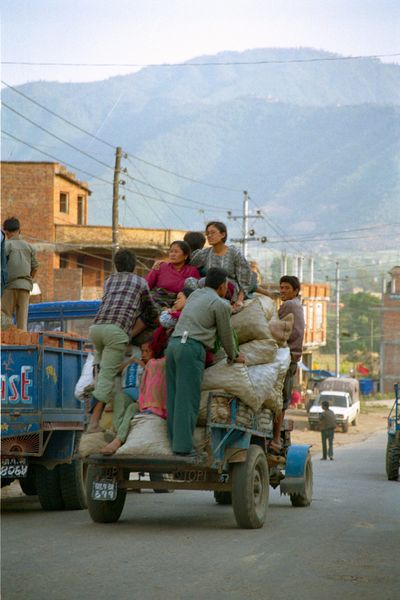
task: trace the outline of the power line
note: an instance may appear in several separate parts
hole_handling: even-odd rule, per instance
[[[114,170],[114,168],[106,163],[98,159],[92,155],[84,151],[67,141],[53,133],[27,117],[21,113],[14,109],[3,101],[2,100],[2,105],[28,122],[70,147],[75,150],[95,161],[101,165],[109,169]]]
[[[164,193],[173,197],[184,200],[191,203],[196,204],[202,207],[215,209],[215,205],[213,205],[197,201],[187,197],[177,194],[168,191],[162,188],[160,188],[146,181],[138,179],[130,175],[127,170],[123,173],[131,180],[146,186],[151,187],[155,191],[159,192]],[[221,210],[229,210],[225,207],[221,207]]]
[[[400,56],[400,53],[391,53],[387,54],[364,55],[350,56],[317,57],[313,58],[295,59],[275,59],[251,61],[216,61],[173,63],[79,63],[57,62],[16,61],[1,61],[1,64],[6,65],[41,66],[96,67],[132,67],[136,68],[155,67],[192,67],[215,66],[267,65],[270,64],[295,64],[302,63],[325,62],[371,59],[395,57]]]
[[[115,145],[97,136],[60,115],[32,98],[3,80],[1,80],[1,83],[18,94],[47,112],[58,118],[70,126],[113,149],[115,151],[116,147]],[[176,177],[201,185],[218,189],[223,189],[235,192],[240,191],[236,189],[205,182],[189,177],[185,176],[144,159],[128,151],[130,157],[133,159],[148,165],[159,170],[170,174]]]
[[[82,168],[65,161],[61,160],[53,155],[49,153],[43,151],[39,149],[33,145],[20,139],[6,131],[2,129],[1,130],[2,133],[23,144],[46,156],[47,156],[59,163],[65,164],[74,169],[101,181],[108,184],[113,185],[113,183],[95,175],[87,171],[82,169]]]

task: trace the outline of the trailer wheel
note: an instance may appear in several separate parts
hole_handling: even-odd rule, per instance
[[[349,422],[348,420],[346,421],[342,424],[342,431],[343,433],[347,433],[349,429]]]
[[[304,493],[298,493],[290,494],[291,503],[293,507],[305,507],[310,506],[312,501],[313,485],[313,475],[311,457],[309,453],[305,462],[304,468],[304,472],[305,486]]]
[[[69,464],[61,464],[59,467],[59,472],[61,491],[66,510],[78,510],[87,508],[86,487],[86,474],[87,468],[80,459],[71,461],[73,462]]]
[[[391,436],[388,436],[387,446],[386,451],[386,472],[388,480],[393,481],[397,481],[399,476],[400,460],[400,441],[396,441],[396,439]]]
[[[103,470],[95,465],[89,465],[87,470],[86,487],[87,500],[89,513],[93,521],[99,523],[112,523],[118,521],[124,506],[126,495],[126,488],[118,488],[116,500],[112,501],[101,501],[92,499],[92,488],[93,482],[97,477],[102,475]]]
[[[214,491],[214,498],[217,504],[224,505],[232,505],[232,493],[228,491],[224,492],[225,491]]]
[[[19,479],[19,483],[22,490],[24,494],[28,496],[32,496],[37,495],[36,474],[36,466],[31,464],[28,467],[28,472],[26,477]]]
[[[234,464],[232,472],[232,501],[234,513],[238,526],[247,529],[261,528],[264,523],[268,506],[269,488],[269,479],[268,466],[265,454],[261,447],[254,445],[250,445],[245,462]]]
[[[39,499],[41,505],[44,510],[63,510],[65,506],[61,491],[61,489],[58,466],[52,470],[48,470],[44,465],[37,465],[36,474],[36,486]]]

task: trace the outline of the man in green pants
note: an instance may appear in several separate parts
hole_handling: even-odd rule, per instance
[[[218,336],[230,362],[245,362],[244,356],[237,352],[233,337],[233,332],[230,321],[231,311],[229,303],[223,299],[227,291],[227,273],[221,268],[210,268],[206,274],[205,287],[194,291],[189,297],[171,337],[166,351],[167,395],[167,417],[168,431],[174,453],[180,455],[193,455],[192,439],[197,420],[200,401],[202,379],[205,366],[205,358],[206,348],[212,349]]]
[[[95,346],[97,361],[100,366],[99,374],[93,395],[97,402],[93,410],[87,433],[93,433],[100,430],[99,423],[105,405],[109,400],[114,385],[114,381],[124,357],[126,347],[130,339],[132,329],[139,316],[145,321],[154,319],[158,316],[155,307],[152,301],[147,283],[144,279],[134,274],[136,259],[135,253],[127,249],[121,249],[116,253],[114,261],[117,272],[112,274],[106,281],[103,299],[97,314],[89,331],[89,335]]]

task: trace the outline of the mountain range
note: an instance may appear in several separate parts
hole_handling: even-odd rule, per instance
[[[309,48],[280,49],[276,48],[220,53],[214,56],[198,57],[179,67],[147,67],[135,73],[92,83],[34,82],[2,90],[2,101],[21,114],[4,107],[1,126],[18,140],[2,136],[2,160],[59,160],[89,183],[93,193],[90,202],[90,223],[110,224],[115,145],[124,150],[122,178],[127,182],[121,190],[120,222],[127,226],[199,228],[209,219],[227,220],[227,209],[240,216],[242,209],[242,190],[249,191],[251,213],[261,207],[265,215],[263,223],[255,221],[255,228],[275,238],[319,234],[400,221],[399,181],[400,145],[400,66],[371,58],[347,60],[337,55]],[[364,244],[379,246],[379,235]],[[65,119],[61,120],[41,107],[50,109]],[[231,231],[238,232],[238,220]],[[89,136],[83,130],[93,133],[98,139]],[[52,132],[56,138],[37,126]]]

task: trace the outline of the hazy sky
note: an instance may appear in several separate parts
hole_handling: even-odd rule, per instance
[[[1,44],[2,61],[19,61],[91,63],[148,63],[181,62],[199,55],[216,53],[225,50],[241,51],[250,48],[308,46],[350,55],[386,54],[400,52],[400,0],[117,0],[0,0],[2,29]],[[132,68],[21,66],[2,64],[2,78],[12,84],[36,80],[83,81],[104,79],[110,76],[132,72]],[[386,60],[400,62],[399,57]]]

